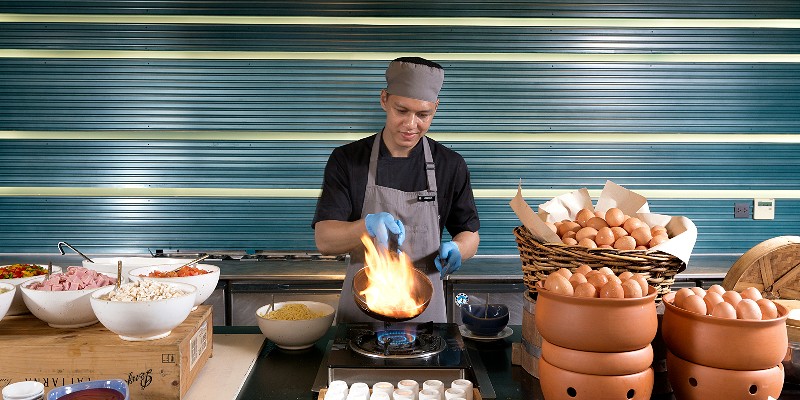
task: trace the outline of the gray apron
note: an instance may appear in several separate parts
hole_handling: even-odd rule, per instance
[[[431,322],[442,323],[447,322],[444,292],[440,275],[433,261],[438,254],[440,243],[440,235],[437,190],[434,165],[427,137],[422,137],[428,187],[425,191],[407,192],[375,184],[378,157],[383,133],[379,132],[372,147],[364,203],[361,215],[362,219],[371,213],[388,212],[403,222],[406,233],[405,241],[399,248],[411,258],[415,268],[426,273],[433,285],[434,291],[428,306],[423,313],[409,321],[416,322]],[[337,322],[373,322],[378,321],[367,315],[356,305],[352,292],[353,278],[356,272],[364,267],[364,253],[363,246],[359,246],[358,250],[351,251],[337,311]],[[433,199],[429,201],[419,201],[423,199]]]

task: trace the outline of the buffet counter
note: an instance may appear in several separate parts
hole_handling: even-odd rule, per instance
[[[332,327],[328,333],[311,348],[299,351],[282,350],[267,340],[263,340],[263,347],[254,362],[247,356],[242,356],[236,363],[247,366],[252,365],[252,369],[241,383],[241,390],[236,397],[230,397],[231,400],[316,399],[317,395],[311,390],[328,345],[334,334]],[[493,386],[497,399],[508,400],[526,400],[543,399],[539,386],[539,382],[519,366],[511,365],[511,344],[521,341],[521,326],[511,326],[514,332],[511,337],[491,342],[478,342],[466,339],[465,344],[479,354]],[[232,335],[243,334],[249,336],[260,333],[257,327],[230,327],[216,326],[214,330],[215,335]],[[779,400],[800,400],[800,387],[786,384]],[[194,385],[201,385],[208,379],[215,380],[220,387],[240,383],[236,382],[220,383],[219,377],[210,373],[200,377]],[[671,400],[675,398],[670,394],[661,394],[651,397],[657,400]],[[205,398],[228,399],[229,397],[212,396],[216,392],[203,392]],[[218,357],[216,347],[215,354],[206,369],[213,368],[214,358]]]

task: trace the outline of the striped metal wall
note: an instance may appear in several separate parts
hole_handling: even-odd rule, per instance
[[[585,186],[596,196],[607,179],[646,195],[654,212],[689,216],[700,229],[696,254],[739,254],[771,236],[800,235],[800,3],[793,1],[641,1],[409,2],[129,1],[42,1],[0,2],[0,252],[53,252],[62,239],[90,252],[140,253],[161,249],[314,250],[312,219],[326,158],[334,147],[377,131],[385,118],[377,103],[387,62],[400,55],[421,55],[442,63],[447,73],[431,136],[463,154],[469,165],[482,222],[480,254],[516,254],[512,229],[518,222],[507,204],[520,180],[531,205]],[[758,197],[776,198],[775,220],[733,219],[733,204]]]

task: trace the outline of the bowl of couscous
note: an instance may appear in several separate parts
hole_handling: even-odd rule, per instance
[[[324,336],[332,324],[335,312],[334,307],[325,303],[310,301],[274,302],[274,310],[272,304],[268,304],[258,309],[256,314],[259,327],[263,334],[280,348],[290,350],[296,350],[308,348],[314,345],[318,340]]]

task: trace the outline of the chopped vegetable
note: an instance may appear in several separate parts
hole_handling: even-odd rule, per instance
[[[169,278],[176,277],[184,277],[202,275],[212,272],[198,268],[190,266],[185,266],[175,271],[169,271],[165,272],[159,271],[153,271],[146,275],[139,275],[142,277]]]
[[[31,277],[46,274],[48,269],[35,264],[13,264],[0,268],[0,279],[11,279],[16,278]]]

